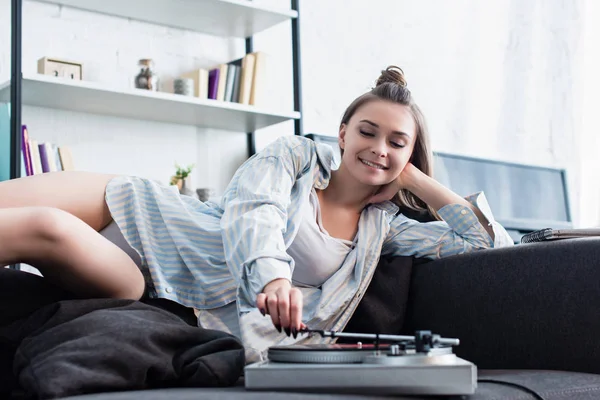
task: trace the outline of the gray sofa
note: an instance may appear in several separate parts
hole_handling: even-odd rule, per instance
[[[346,331],[373,331],[410,334],[419,329],[428,329],[447,337],[458,337],[462,344],[455,349],[457,355],[476,364],[479,370],[479,382],[476,394],[465,398],[469,400],[584,399],[600,399],[600,346],[596,337],[600,334],[600,284],[600,237],[521,245],[512,248],[494,249],[434,261],[416,260],[406,257],[382,260],[371,285]],[[216,388],[177,388],[90,394],[64,398],[88,400],[159,399],[179,400],[192,399],[278,399],[285,395],[288,400],[326,398],[330,399],[377,398],[373,396],[268,392],[247,392],[241,378],[235,386]]]

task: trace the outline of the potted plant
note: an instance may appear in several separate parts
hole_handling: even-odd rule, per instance
[[[170,184],[178,186],[179,193],[189,195],[193,195],[193,191],[189,187],[189,183],[187,179],[191,173],[195,165],[193,164],[186,166],[188,167],[183,167],[176,163],[175,166],[176,170],[175,174],[171,178]]]

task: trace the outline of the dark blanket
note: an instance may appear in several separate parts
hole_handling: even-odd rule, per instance
[[[100,299],[78,300],[48,285],[43,278],[28,273],[0,269],[0,397],[5,398],[17,389],[29,398],[48,399],[86,393],[166,387],[208,387],[233,385],[241,375],[245,363],[243,347],[236,338],[222,332],[203,329],[190,323],[189,313],[178,317],[176,311],[178,306],[168,302],[152,304],[126,300]]]

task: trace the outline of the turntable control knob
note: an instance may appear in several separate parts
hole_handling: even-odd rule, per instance
[[[390,355],[399,355],[400,353],[400,349],[399,345],[391,345],[390,348]]]

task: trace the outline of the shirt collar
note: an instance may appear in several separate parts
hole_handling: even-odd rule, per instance
[[[333,150],[330,145],[323,144],[319,143],[315,143],[316,148],[317,160],[318,165],[316,169],[316,174],[315,178],[314,183],[315,188],[321,190],[325,189],[328,185],[331,177],[331,171],[334,165],[334,155]]]
[[[394,216],[398,213],[399,209],[399,208],[396,204],[391,201],[385,201],[383,202],[370,205],[377,208],[378,208],[388,213],[389,215]]]

